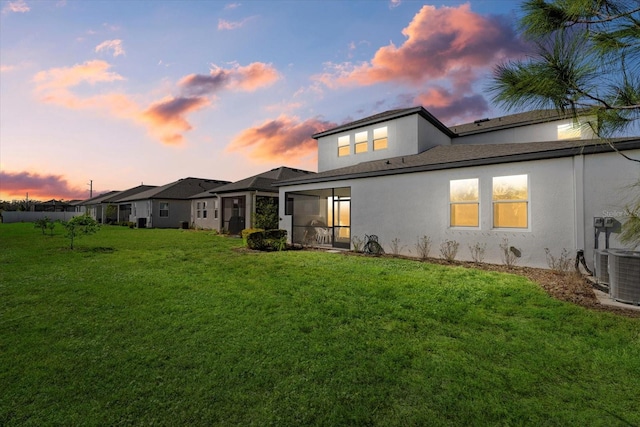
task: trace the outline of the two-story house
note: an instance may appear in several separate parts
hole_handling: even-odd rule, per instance
[[[594,217],[613,217],[615,221],[623,220],[625,204],[630,202],[631,193],[628,186],[640,180],[640,163],[627,160],[606,143],[594,138],[593,124],[588,117],[578,120],[549,111],[535,111],[450,127],[444,125],[421,106],[385,112],[315,134],[318,146],[318,173],[279,182],[280,192],[280,227],[288,231],[292,243],[309,243],[352,249],[354,239],[362,240],[367,235],[375,235],[388,252],[393,241],[402,254],[416,256],[416,242],[427,235],[432,243],[431,256],[438,256],[441,243],[454,240],[460,245],[457,259],[471,260],[469,246],[486,246],[485,262],[502,263],[500,244],[512,245],[520,256],[519,265],[547,267],[545,248],[575,252],[584,248],[587,261],[592,260],[595,237],[593,225]],[[612,144],[627,155],[640,159],[640,137],[615,140]],[[611,247],[621,246],[614,233],[609,236]]]

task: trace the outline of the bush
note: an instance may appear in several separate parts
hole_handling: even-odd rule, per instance
[[[440,244],[440,251],[442,256],[446,261],[450,262],[454,261],[457,255],[459,244],[456,240],[449,241],[451,240],[446,240]]]
[[[421,260],[425,260],[428,258],[431,246],[431,241],[430,237],[425,235],[420,238],[418,238],[418,240],[416,244],[416,248],[418,256]]]
[[[554,273],[563,275],[571,271],[571,267],[573,263],[571,255],[567,249],[562,248],[562,251],[558,257],[555,257],[548,248],[545,248],[545,252],[548,266]]]
[[[499,246],[500,248],[500,252],[503,264],[509,268],[512,268],[517,262],[521,255],[520,250],[519,250],[513,246],[510,246],[507,238],[503,238],[502,242]]]
[[[264,229],[260,228],[249,228],[241,231],[241,235],[243,242],[244,246],[248,246],[248,241],[247,239],[250,234],[256,232],[264,231]]]
[[[470,251],[471,257],[474,263],[478,264],[483,262],[482,261],[484,260],[486,247],[486,243],[479,243],[477,242],[473,245],[469,245],[469,249]]]
[[[280,251],[286,248],[287,238],[287,230],[274,229],[272,230],[259,230],[248,233],[246,239],[248,247],[253,250],[270,251]]]

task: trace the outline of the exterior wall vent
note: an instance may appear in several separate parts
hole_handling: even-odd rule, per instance
[[[640,305],[640,251],[618,250],[610,249],[608,257],[608,268],[610,283],[610,297],[617,301],[631,304]]]

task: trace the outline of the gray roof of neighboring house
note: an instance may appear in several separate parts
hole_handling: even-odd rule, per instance
[[[213,180],[189,177],[161,186],[152,188],[148,190],[122,198],[118,200],[120,202],[153,199],[187,199],[194,195],[207,190],[211,190],[222,185],[229,183],[228,181]]]
[[[112,202],[116,203],[121,200],[136,194],[156,188],[156,186],[146,185],[140,185],[130,189],[122,191],[116,194],[109,198],[108,202]]]
[[[277,181],[292,179],[308,176],[315,173],[313,172],[283,166],[263,173],[246,178],[214,189],[212,193],[218,194],[243,191],[253,191],[278,192],[277,188],[272,185]]]
[[[462,124],[449,127],[450,130],[458,136],[463,136],[491,131],[548,122],[565,119],[574,117],[570,112],[564,113],[555,110],[536,110],[532,111],[504,116],[490,119],[488,118],[477,120],[471,123]]]
[[[350,166],[318,173],[311,176],[278,182],[276,186],[322,182],[417,172],[514,162],[547,159],[572,156],[582,154],[594,154],[614,151],[609,145],[600,140],[565,140],[561,141],[522,143],[500,144],[466,144],[437,146],[419,154],[398,157],[361,163]],[[616,139],[613,143],[618,150],[640,149],[640,137]]]
[[[89,199],[83,201],[78,204],[82,205],[88,205],[99,204],[105,201],[109,200],[109,198],[119,193],[121,191],[108,191],[110,192],[103,193],[99,195]]]
[[[455,136],[451,130],[436,118],[423,107],[419,106],[420,107],[415,107],[391,110],[361,119],[344,124],[337,127],[320,132],[312,135],[312,138],[317,139],[321,137],[327,136],[361,127],[370,125],[415,114],[418,114],[431,123],[447,136],[451,137]]]

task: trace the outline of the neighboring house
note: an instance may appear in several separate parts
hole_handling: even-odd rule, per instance
[[[125,221],[129,221],[129,217],[131,209],[131,203],[120,203],[120,200],[151,189],[155,188],[155,186],[144,185],[140,185],[124,191],[112,191],[84,201],[80,204],[84,207],[84,212],[100,223],[111,224]]]
[[[31,206],[31,210],[35,212],[75,212],[75,203],[79,202],[75,200],[66,201],[52,199],[47,201],[35,203]]]
[[[547,267],[545,247],[558,256],[563,248],[573,253],[584,248],[586,260],[591,263],[595,243],[593,217],[615,217],[622,221],[624,204],[630,202],[629,186],[640,179],[640,164],[626,159],[600,140],[593,139],[594,133],[588,119],[575,122],[572,118],[545,111],[520,114],[448,128],[421,107],[386,112],[313,135],[318,142],[318,173],[279,182],[280,198],[288,202],[280,205],[280,227],[288,230],[290,238],[295,243],[316,243],[350,249],[354,240],[375,234],[388,253],[394,240],[402,254],[416,256],[416,242],[427,235],[432,241],[430,256],[440,256],[440,245],[447,240],[459,242],[458,260],[471,260],[470,246],[486,245],[485,262],[502,263],[500,244],[506,241],[520,252],[519,265]],[[640,136],[614,141],[615,149],[640,159]],[[610,247],[621,246],[612,233]]]
[[[256,210],[260,208],[262,201],[274,200],[277,205],[278,197],[278,188],[272,185],[277,181],[299,177],[308,176],[314,172],[290,168],[282,166],[260,174],[218,187],[211,191],[198,194],[191,197],[191,225],[197,228],[213,229],[221,231],[225,230],[232,234],[238,234],[241,230],[254,226]]]
[[[189,177],[161,186],[118,199],[118,204],[122,206],[124,204],[129,205],[130,212],[128,220],[135,223],[138,228],[177,228],[189,224],[191,213],[191,196],[230,183],[226,181],[214,180]]]
[[[101,223],[103,222],[107,215],[107,209],[109,202],[110,198],[121,192],[119,191],[109,191],[111,192],[104,193],[92,198],[86,200],[80,203],[81,208],[80,211],[85,214],[90,216],[97,221]]]

